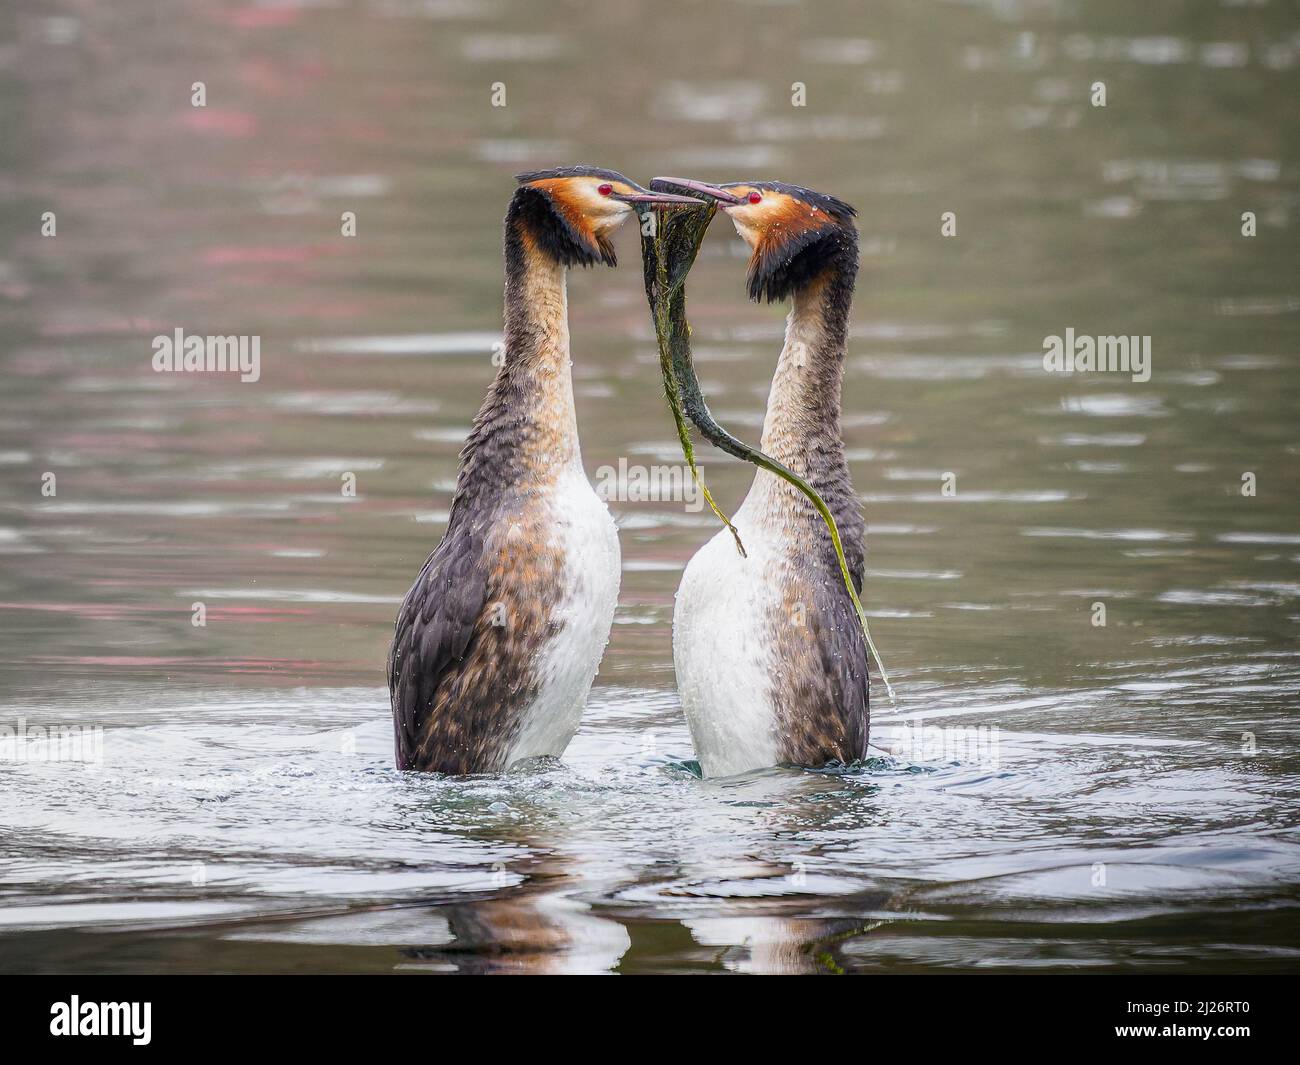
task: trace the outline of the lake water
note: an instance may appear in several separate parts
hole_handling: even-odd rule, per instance
[[[85,4],[20,0],[0,16],[0,558],[0,727],[30,730],[0,761],[0,969],[8,971],[1025,971],[1278,972],[1300,968],[1300,431],[1300,23],[1282,2],[1157,9],[1102,2],[680,3],[529,4],[519,0]],[[685,562],[716,526],[677,502],[614,502],[625,566],[614,633],[581,730],[563,759],[496,778],[453,780],[395,772],[383,666],[397,603],[444,528],[461,440],[489,382],[501,313],[500,222],[518,170],[573,162],[719,181],[777,177],[833,192],[858,206],[863,255],[845,389],[845,436],[869,521],[866,603],[899,703],[873,691],[874,760],[841,773],[780,769],[706,782],[696,776],[670,664],[672,597]],[[618,271],[580,272],[569,283],[575,383],[586,467],[681,463],[660,385],[633,232],[620,234]],[[757,439],[785,310],[745,302],[741,246],[719,218],[692,277],[691,314],[702,383],[722,423]],[[260,335],[261,380],[153,373],[151,340],[174,331]],[[1151,336],[1151,377],[1044,372],[1044,337],[1079,334]],[[30,729],[103,727],[101,762],[42,759]],[[704,472],[725,510],[744,497],[751,471],[703,446]]]

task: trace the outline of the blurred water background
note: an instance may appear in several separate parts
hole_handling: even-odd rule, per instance
[[[1141,4],[1079,0],[527,3],[522,0],[14,1],[0,22],[0,726],[103,726],[103,763],[0,760],[0,969],[8,971],[1295,971],[1300,954],[1299,701],[1300,5],[1292,1]],[[845,390],[847,447],[869,520],[867,604],[900,704],[873,698],[879,758],[849,773],[779,771],[701,782],[674,691],[670,644],[672,597],[684,563],[715,527],[674,501],[615,502],[625,566],[614,634],[582,729],[563,761],[492,779],[449,781],[394,772],[383,664],[397,602],[444,528],[461,440],[491,378],[501,313],[500,223],[516,171],[575,162],[714,180],[781,178],[837,194],[858,206],[863,256]],[[578,272],[569,283],[575,383],[586,466],[679,464],[641,287],[635,232],[620,234],[618,271]],[[757,439],[784,311],[745,302],[741,245],[719,218],[692,277],[691,314],[703,384],[723,424]],[[152,372],[151,338],[176,330],[261,336],[261,380]],[[1045,374],[1042,339],[1065,331],[1152,336],[1153,376]],[[728,511],[746,492],[751,470],[706,449],[706,477]],[[965,731],[997,741],[973,754],[915,743]]]

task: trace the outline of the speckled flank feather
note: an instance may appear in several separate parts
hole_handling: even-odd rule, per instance
[[[551,611],[562,592],[557,580],[565,561],[547,542],[550,515],[545,504],[510,493],[492,510],[475,514],[450,531],[431,556],[400,611],[393,653],[395,718],[400,768],[430,769],[451,773],[499,771],[521,720],[522,710],[536,698],[538,681],[529,661],[556,633]]]
[[[612,519],[582,474],[569,365],[564,261],[554,253],[563,225],[539,211],[536,191],[519,189],[506,220],[506,356],[466,442],[446,535],[430,556],[399,610],[389,667],[398,767],[452,773],[497,772],[520,758],[561,753],[575,730],[610,630],[619,579],[617,534]]]

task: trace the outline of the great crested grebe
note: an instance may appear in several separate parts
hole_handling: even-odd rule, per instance
[[[807,497],[787,482],[760,468],[744,503],[732,516],[749,556],[741,556],[729,531],[723,529],[690,560],[677,593],[673,632],[674,661],[680,694],[699,762],[706,776],[723,776],[781,764],[819,766],[831,762],[849,763],[866,755],[869,729],[868,658],[855,608],[846,588],[827,528]],[[851,578],[859,594],[863,581],[865,520],[850,478],[841,435],[841,391],[850,309],[859,260],[853,207],[830,196],[779,182],[733,183],[717,187],[678,179],[661,179],[717,201],[751,250],[747,290],[752,300],[793,300],[784,342],[773,381],[762,434],[761,449],[809,481],[826,502],[838,526]]]
[[[505,220],[505,356],[461,453],[448,528],[401,604],[387,666],[399,768],[456,774],[498,772],[525,758],[561,755],[575,732],[608,638],[620,583],[620,554],[615,523],[588,481],[581,462],[571,379],[565,277],[568,266],[617,263],[609,237],[640,203],[695,203],[696,199],[646,191],[616,172],[584,166],[521,174]]]

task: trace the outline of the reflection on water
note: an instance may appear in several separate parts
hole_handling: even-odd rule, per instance
[[[681,4],[528,5],[519,0],[314,4],[21,2],[2,21],[0,100],[11,115],[0,184],[0,486],[1,725],[103,727],[103,764],[0,761],[0,967],[11,970],[449,971],[1280,970],[1296,966],[1300,533],[1296,470],[1300,283],[1294,237],[1300,38],[1282,5],[1223,6],[1169,21],[1117,3],[897,3],[864,16],[849,2]],[[714,523],[671,503],[617,503],[625,576],[613,639],[582,729],[564,760],[463,782],[396,774],[381,669],[396,603],[445,522],[460,444],[490,376],[500,320],[499,224],[515,169],[573,161],[722,180],[777,176],[830,190],[859,206],[864,260],[846,383],[846,443],[869,518],[868,607],[901,699],[876,703],[877,758],[843,773],[772,770],[729,781],[699,780],[673,686],[669,625],[678,573]],[[575,275],[570,285],[575,384],[587,466],[681,461],[661,397],[633,238],[622,235],[623,269]],[[718,223],[692,279],[691,310],[704,386],[724,422],[756,435],[782,328],[782,310],[744,303],[739,245]],[[261,335],[261,381],[152,373],[150,339],[175,330]],[[1065,332],[1152,336],[1152,379],[1043,373],[1042,340]],[[747,468],[705,453],[709,480],[725,509],[744,496]],[[928,749],[919,741],[995,729],[997,748]],[[808,108],[789,107],[792,82],[806,82]],[[957,214],[957,237],[940,237],[941,212]]]

